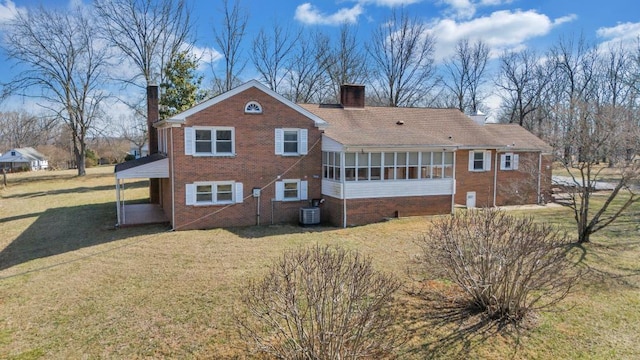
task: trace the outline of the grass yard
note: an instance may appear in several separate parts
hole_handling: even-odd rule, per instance
[[[637,205],[618,223],[593,237],[593,243],[574,249],[574,254],[589,271],[563,304],[561,311],[540,314],[530,319],[528,328],[519,332],[499,331],[475,316],[466,317],[451,301],[434,296],[433,289],[455,296],[456,290],[448,283],[420,281],[422,269],[415,269],[419,249],[415,242],[428,224],[429,218],[408,218],[349,229],[284,226],[173,232],[162,226],[115,229],[116,217],[113,167],[89,168],[87,177],[77,178],[72,171],[9,174],[9,187],[0,192],[0,359],[127,358],[248,358],[235,328],[234,313],[242,309],[237,295],[248,279],[258,277],[286,249],[315,244],[338,244],[370,255],[376,268],[397,274],[407,284],[398,295],[398,307],[405,317],[402,326],[410,339],[396,354],[401,359],[634,359],[640,356],[640,212]],[[514,210],[573,230],[571,215],[565,208],[547,207],[540,210]],[[146,181],[127,183],[126,199],[141,199],[147,196]]]

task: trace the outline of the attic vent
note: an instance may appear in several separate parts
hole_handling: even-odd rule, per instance
[[[404,123],[404,121],[403,120],[399,120],[395,123],[398,125],[403,125]]]
[[[245,105],[245,113],[254,114],[260,114],[262,113],[262,109],[261,105],[258,102],[252,101]]]

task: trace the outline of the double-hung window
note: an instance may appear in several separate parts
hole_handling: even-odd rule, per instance
[[[509,153],[505,153],[500,155],[500,170],[517,170],[518,168],[519,159],[519,155],[517,154]]]
[[[275,155],[294,156],[303,155],[307,154],[308,134],[308,129],[284,128],[277,128],[275,131]]]
[[[307,200],[307,189],[308,185],[307,181],[303,181],[298,179],[289,179],[285,180],[275,182],[276,190],[276,201],[292,201]]]
[[[197,156],[231,156],[235,154],[234,133],[234,127],[194,127],[192,128],[185,128],[185,154]]]
[[[241,183],[230,181],[217,181],[213,182],[198,182],[186,185],[186,205],[222,205],[240,203],[243,201],[243,187]]]
[[[474,172],[491,171],[491,151],[469,151],[469,165],[468,170]]]

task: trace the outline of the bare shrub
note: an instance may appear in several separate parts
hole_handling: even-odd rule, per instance
[[[267,275],[261,281],[251,281],[243,293],[242,300],[248,310],[240,319],[241,337],[256,351],[283,359],[340,359],[381,358],[392,357],[391,351],[401,344],[401,333],[394,329],[398,317],[391,307],[393,295],[400,287],[399,281],[393,277],[374,271],[370,259],[356,252],[348,251],[341,247],[318,246],[286,252],[280,260],[271,267]]]
[[[471,299],[471,305],[496,320],[520,321],[529,311],[543,309],[556,304],[564,298],[579,276],[572,262],[567,258],[568,242],[567,235],[546,224],[535,223],[532,218],[518,218],[497,210],[483,209],[456,213],[452,216],[436,220],[419,243],[423,249],[424,259],[430,270],[441,268],[441,275],[456,283]]]

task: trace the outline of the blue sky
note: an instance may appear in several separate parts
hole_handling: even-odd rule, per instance
[[[244,48],[249,50],[251,40],[261,27],[268,27],[275,20],[284,25],[314,27],[334,35],[340,23],[347,22],[356,26],[361,37],[366,40],[373,28],[384,21],[393,6],[403,6],[412,15],[425,22],[437,39],[436,48],[436,59],[442,59],[449,55],[455,44],[460,38],[481,39],[489,45],[494,56],[505,50],[532,48],[543,51],[561,36],[582,35],[596,45],[623,40],[630,46],[635,46],[635,42],[640,33],[640,2],[636,0],[611,0],[607,1],[585,0],[352,0],[316,0],[298,1],[240,0],[241,5],[249,13],[248,32]],[[194,10],[197,32],[196,49],[214,59],[216,55],[213,38],[213,27],[220,22],[221,0],[200,1],[190,0]],[[10,18],[17,11],[27,11],[31,7],[41,4],[46,7],[66,8],[80,4],[89,5],[90,1],[74,0],[0,0],[0,24]],[[3,70],[0,76],[0,82],[11,78],[11,71],[2,53],[0,61]],[[256,76],[249,64],[242,79],[248,80]],[[5,102],[0,109],[12,106],[10,102]]]

